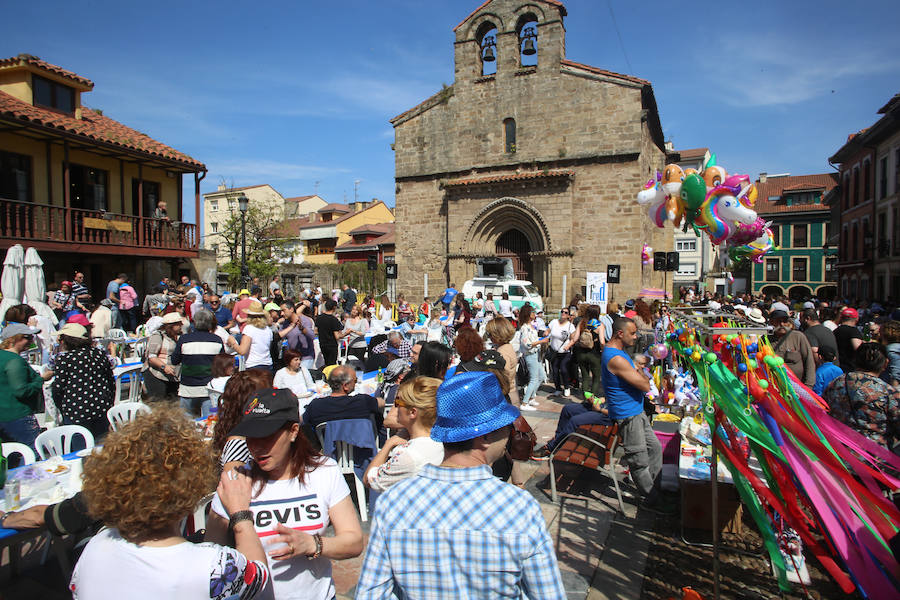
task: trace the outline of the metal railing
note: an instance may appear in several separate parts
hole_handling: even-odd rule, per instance
[[[198,250],[198,240],[196,224],[163,221],[158,219],[98,211],[31,203],[0,198],[0,237],[28,241],[68,242],[104,246],[120,246],[163,249]]]

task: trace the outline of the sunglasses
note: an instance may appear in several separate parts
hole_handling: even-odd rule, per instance
[[[409,405],[400,400],[395,399],[394,406],[398,407],[399,408],[410,408]]]

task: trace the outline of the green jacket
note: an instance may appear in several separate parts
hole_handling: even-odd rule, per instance
[[[43,380],[27,362],[27,361],[17,354],[6,350],[0,350],[0,422],[12,421],[37,412],[43,401],[42,388]]]

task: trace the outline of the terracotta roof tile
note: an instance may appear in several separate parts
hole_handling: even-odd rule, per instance
[[[651,83],[647,80],[632,76],[613,72],[566,59],[560,61],[562,65],[584,70],[593,73],[620,79],[642,85],[651,85]]]
[[[354,242],[353,240],[343,243],[335,248],[335,252],[345,252],[377,247],[387,245],[391,245],[395,243],[395,231],[393,223],[378,224],[362,226],[351,231],[351,235],[361,230],[369,230],[376,227],[383,229],[382,235],[367,242]]]
[[[205,165],[195,159],[95,111],[82,106],[82,119],[77,119],[73,116],[33,106],[5,93],[0,91],[0,119],[11,121],[25,125],[35,125],[57,130],[94,141],[121,147],[159,159],[166,160],[200,170],[206,170]]]
[[[456,31],[464,24],[476,14],[492,2],[492,0],[486,0],[457,25],[452,30]],[[566,7],[558,0],[540,0],[546,3],[560,8],[563,16],[567,15]]]
[[[77,74],[42,60],[35,56],[27,54],[20,54],[17,56],[4,59],[0,59],[0,68],[10,66],[28,64],[38,68],[55,74],[92,89],[94,85],[92,81]]]
[[[315,195],[304,195],[306,196],[302,196],[287,198],[284,199],[285,202],[301,202],[311,198],[315,197]]]
[[[224,190],[218,190],[202,194],[205,196],[217,194],[225,194],[240,191],[264,187],[268,186],[270,184],[259,184],[250,186],[234,187],[228,188]]]
[[[320,213],[337,212],[352,212],[352,210],[349,206],[345,204],[335,203],[329,203],[316,211]]]
[[[362,225],[348,232],[348,235],[357,235],[368,232],[373,233],[382,234],[390,232],[394,230],[394,223],[378,223],[374,224],[368,224]]]
[[[817,204],[804,204],[789,206],[782,200],[784,192],[806,190],[810,191],[821,190],[824,196],[838,185],[838,177],[836,173],[821,174],[774,177],[769,177],[765,183],[756,182],[758,193],[758,199],[755,209],[758,214],[763,215],[781,213],[819,211],[827,211],[831,210],[830,206],[824,202]],[[770,201],[769,197],[774,197],[778,199]]]
[[[673,151],[677,153],[681,156],[682,160],[686,160],[703,157],[710,150],[707,148],[693,148],[695,149],[677,150]]]
[[[357,212],[350,212],[339,217],[326,222],[319,220],[300,225],[299,229],[304,229],[325,226],[331,226],[350,218],[358,214]],[[370,205],[363,210],[367,210],[379,204],[385,204],[380,200]],[[338,204],[338,206],[347,206]],[[318,211],[322,212],[323,208]],[[325,208],[331,205],[327,205]]]
[[[452,187],[476,185],[522,181],[537,179],[548,178],[571,177],[575,175],[575,172],[571,170],[556,170],[554,171],[537,171],[505,175],[495,175],[478,178],[451,180],[443,183],[441,187]]]

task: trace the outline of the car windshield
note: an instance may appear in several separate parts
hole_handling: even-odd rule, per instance
[[[535,285],[529,285],[525,286],[525,288],[526,292],[527,290],[529,296],[540,296],[540,294],[538,290]]]

